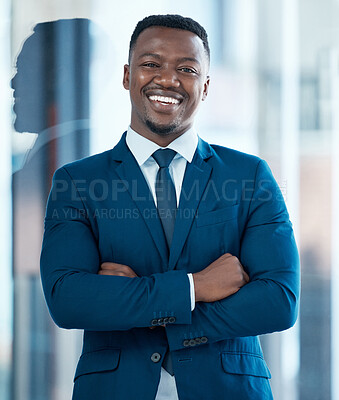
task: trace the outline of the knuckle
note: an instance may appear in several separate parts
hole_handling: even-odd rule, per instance
[[[244,276],[241,270],[238,270],[237,276],[238,276],[239,281],[243,281],[244,280]]]

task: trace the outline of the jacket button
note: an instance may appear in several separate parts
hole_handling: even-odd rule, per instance
[[[167,317],[166,316],[163,320],[163,323],[166,324],[169,322],[169,318]]]
[[[175,317],[169,317],[169,323],[173,323],[177,320],[176,319]]]
[[[163,324],[164,320],[164,318],[159,318],[158,320],[158,324],[161,325]]]
[[[204,344],[208,342],[208,338],[204,336],[200,338],[202,344]]]
[[[157,319],[153,319],[151,322],[151,326],[157,326],[158,324],[158,320]]]
[[[197,344],[195,340],[196,339],[192,339],[190,340],[189,341],[189,346],[193,346],[192,347],[196,345]]]
[[[186,339],[186,340],[183,341],[183,346],[186,347],[190,346],[189,341],[190,343],[190,341]]]
[[[160,361],[161,357],[160,353],[156,352],[152,354],[151,359],[154,363],[158,363]]]
[[[197,344],[201,344],[201,338],[199,337],[197,338],[195,338],[195,343]]]

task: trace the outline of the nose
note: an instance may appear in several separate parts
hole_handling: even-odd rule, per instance
[[[155,83],[161,86],[169,88],[170,87],[179,87],[180,83],[176,69],[169,67],[165,66],[156,71],[158,72],[156,76],[154,78],[154,83]]]

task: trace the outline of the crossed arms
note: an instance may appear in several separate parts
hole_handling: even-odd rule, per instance
[[[60,327],[99,331],[126,330],[138,327],[149,327],[154,316],[168,312],[176,317],[176,321],[166,327],[170,350],[182,349],[184,338],[195,337],[195,332],[208,337],[210,342],[243,336],[253,336],[289,328],[296,321],[299,291],[299,260],[291,226],[284,203],[276,200],[277,186],[266,164],[260,162],[257,169],[257,181],[265,180],[266,188],[255,185],[248,213],[248,221],[242,238],[239,259],[228,254],[223,255],[204,269],[193,275],[196,299],[195,310],[191,312],[188,280],[186,270],[177,270],[137,277],[131,266],[111,263],[100,264],[100,257],[90,224],[84,216],[79,213],[76,218],[53,218],[56,209],[60,211],[58,215],[68,215],[63,211],[84,207],[72,200],[70,192],[65,191],[50,199],[46,215],[44,240],[41,258],[41,274],[46,300],[52,316]],[[55,180],[65,180],[71,188],[76,185],[66,168],[56,171]],[[272,199],[264,204],[259,200],[263,190],[273,192]]]
[[[235,293],[243,286],[250,281],[248,275],[244,270],[243,267],[237,257],[233,256],[230,254],[226,253],[200,272],[193,274],[195,294],[195,301],[210,302],[221,300]],[[120,264],[107,262],[101,264],[98,274],[102,275],[119,276],[123,276],[131,278],[137,277],[137,274],[128,266]]]

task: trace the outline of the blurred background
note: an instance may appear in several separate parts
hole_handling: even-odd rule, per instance
[[[81,347],[81,333],[58,329],[50,318],[43,298],[39,276],[39,254],[43,229],[44,208],[54,170],[66,162],[113,147],[129,124],[130,112],[128,93],[122,87],[123,66],[127,61],[129,38],[138,20],[150,14],[175,13],[194,18],[207,29],[211,48],[211,84],[208,98],[201,108],[196,126],[199,134],[204,140],[259,155],[268,161],[287,202],[300,250],[302,270],[302,293],[298,323],[288,331],[261,337],[262,346],[273,377],[271,382],[275,400],[339,400],[339,71],[339,0],[191,0],[184,2],[176,0],[111,1],[107,0],[0,0],[0,179],[1,222],[0,227],[0,400],[58,400],[71,398],[73,376]],[[15,115],[13,111],[13,95],[16,99]],[[45,22],[77,18],[71,21]]]

